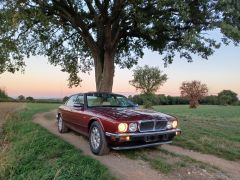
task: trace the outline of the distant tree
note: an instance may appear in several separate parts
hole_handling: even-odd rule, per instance
[[[168,103],[168,98],[163,94],[159,94],[161,95],[157,95],[158,103],[158,105],[167,105]]]
[[[0,99],[8,99],[8,96],[5,90],[4,89],[0,89]]]
[[[130,84],[136,88],[136,89],[141,91],[141,93],[146,94],[153,94],[158,90],[161,85],[167,81],[167,75],[162,73],[159,68],[155,67],[150,67],[147,65],[143,66],[145,67],[137,67],[133,72],[133,80],[129,81]]]
[[[63,101],[64,104],[69,98],[68,96],[67,96],[65,96],[62,101]]]
[[[28,97],[26,97],[26,101],[30,102],[34,102],[34,98],[30,96]]]
[[[203,84],[199,81],[193,80],[195,81],[187,82],[183,82],[180,88],[181,92],[181,96],[189,100],[190,109],[191,108],[197,108],[197,107],[199,104],[199,100],[206,96],[208,92],[208,89],[206,84]]]
[[[25,97],[23,95],[19,95],[18,98],[19,101],[25,101]]]
[[[234,92],[230,90],[224,90],[219,93],[218,94],[218,99],[220,104],[223,105],[231,105],[238,102],[238,100],[237,93]]]
[[[202,104],[215,105],[217,105],[219,104],[218,96],[212,95],[204,97],[201,101],[200,99],[200,103]]]

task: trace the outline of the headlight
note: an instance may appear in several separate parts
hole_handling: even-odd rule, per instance
[[[174,121],[169,121],[167,125],[167,129],[177,128],[178,122],[177,120],[172,120]]]
[[[137,131],[137,123],[130,123],[129,126],[129,130],[130,132],[134,132]]]
[[[172,129],[172,123],[169,121],[167,125],[167,129]]]
[[[126,132],[128,127],[127,123],[120,123],[118,126],[118,131],[121,132]]]
[[[178,122],[179,121],[175,120],[173,121],[172,122],[172,126],[173,128],[177,128]]]

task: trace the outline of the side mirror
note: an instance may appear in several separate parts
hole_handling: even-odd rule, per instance
[[[84,106],[84,104],[82,103],[74,103],[73,107],[78,108],[83,108]]]

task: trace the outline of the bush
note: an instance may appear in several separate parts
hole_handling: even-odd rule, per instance
[[[8,96],[5,90],[1,89],[0,90],[0,99],[8,99]]]
[[[153,105],[151,101],[147,100],[146,100],[143,105],[143,108],[148,109],[153,109],[152,105]]]
[[[230,90],[224,90],[219,93],[218,94],[218,99],[220,104],[223,105],[235,105],[233,104],[238,103],[239,99],[238,101],[237,93],[234,92]]]

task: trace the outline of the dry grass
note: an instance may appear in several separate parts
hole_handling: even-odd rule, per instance
[[[2,131],[2,126],[5,121],[17,110],[21,109],[25,107],[25,104],[23,103],[13,103],[7,102],[9,103],[0,103],[0,172],[1,174],[4,173],[4,172],[8,166],[8,162],[7,157],[6,155],[9,149],[9,144],[6,139],[7,138],[3,138]]]
[[[25,105],[25,103],[14,103],[8,102],[4,103],[6,102],[1,102],[0,105],[0,127],[7,118],[9,116],[15,111],[24,107]]]

